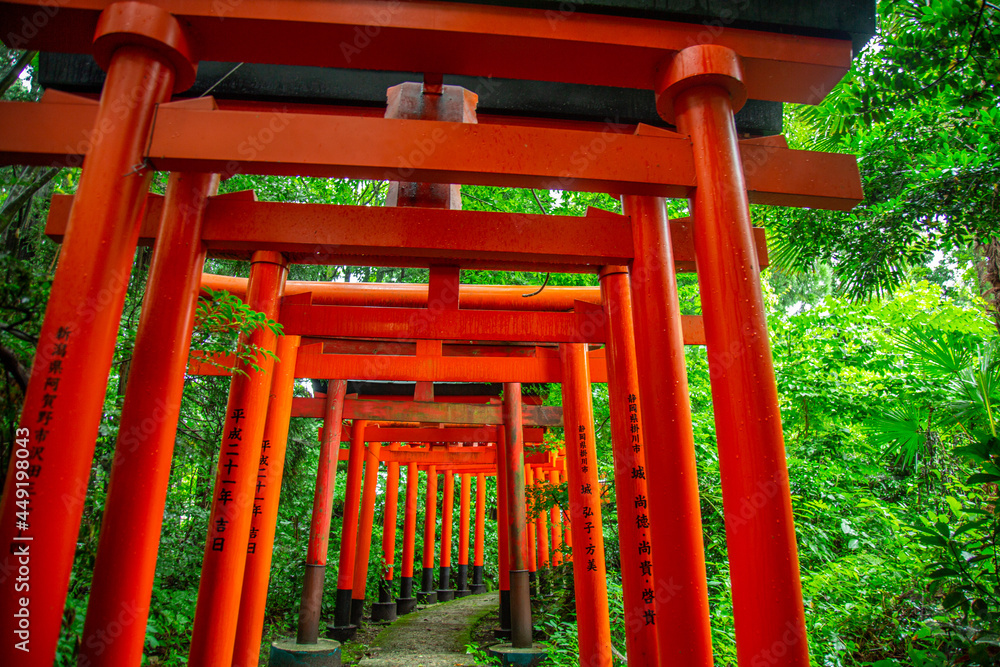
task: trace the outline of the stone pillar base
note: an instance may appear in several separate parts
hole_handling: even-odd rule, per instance
[[[274,667],[341,667],[341,646],[339,642],[330,639],[320,638],[316,644],[297,644],[294,639],[288,639],[275,642],[271,644],[270,651],[269,664]]]
[[[417,605],[418,600],[414,597],[409,597],[407,598],[397,598],[396,603],[396,607],[397,615],[400,616],[408,614],[414,611]]]
[[[345,642],[351,640],[356,634],[358,628],[356,625],[336,626],[327,624],[326,633],[327,638],[335,640],[339,642]]]
[[[515,648],[510,644],[501,644],[490,647],[487,651],[488,655],[499,658],[503,667],[514,666],[534,666],[540,664],[547,656],[547,650],[538,644],[530,648]]]
[[[377,602],[372,604],[371,613],[371,619],[375,622],[391,622],[396,620],[397,616],[397,602]]]

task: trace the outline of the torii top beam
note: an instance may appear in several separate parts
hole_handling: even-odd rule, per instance
[[[702,42],[703,25],[570,12],[558,15],[555,30],[551,12],[507,7],[422,1],[387,3],[370,0],[346,0],[332,3],[285,0],[199,2],[192,0],[162,0],[156,4],[172,14],[197,37],[196,44],[200,59],[217,61],[266,63],[396,71],[417,71],[646,89],[653,89],[658,66],[682,48]],[[744,60],[750,98],[785,102],[816,103],[846,74],[852,55],[851,41],[762,32],[728,27],[713,37],[714,43],[735,50]],[[60,0],[58,11],[51,12],[44,30],[4,36],[9,47],[45,51],[90,53],[97,19],[107,0]],[[0,25],[20,25],[48,2],[0,2]],[[377,38],[379,48],[363,48]]]

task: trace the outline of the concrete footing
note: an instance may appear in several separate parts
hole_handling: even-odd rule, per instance
[[[297,644],[294,638],[271,643],[269,663],[273,667],[341,667],[341,646],[339,642],[330,639],[320,638],[317,644]]]
[[[374,602],[371,608],[371,619],[375,622],[391,622],[397,620],[397,602]]]
[[[454,600],[456,596],[456,591],[453,589],[439,589],[436,591],[437,597],[437,601],[442,602]]]
[[[351,640],[355,635],[359,627],[355,625],[338,626],[328,625],[326,629],[326,634],[327,638],[335,640],[339,642],[345,642]]]
[[[397,615],[400,616],[408,614],[415,611],[418,600],[414,597],[401,598],[396,599],[396,607]]]
[[[486,593],[486,584],[472,584],[470,587],[471,594],[478,595]]]
[[[487,652],[491,657],[495,657],[500,659],[502,665],[506,666],[534,666],[540,664],[547,656],[547,651],[541,645],[536,645],[530,648],[515,648],[510,644],[501,644],[490,647]]]

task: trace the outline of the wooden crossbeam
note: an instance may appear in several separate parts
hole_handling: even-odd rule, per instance
[[[344,401],[343,418],[388,422],[417,422],[472,425],[497,425],[503,423],[501,405],[435,402],[356,399],[348,397]],[[528,426],[562,426],[562,411],[560,407],[523,405],[523,425]],[[325,399],[297,397],[293,399],[291,417],[323,418]]]
[[[696,185],[689,138],[671,133],[624,134],[531,127],[356,117],[197,109],[179,103],[160,105],[147,159],[156,170],[194,172],[245,173],[470,184],[686,198]],[[863,196],[857,162],[853,155],[789,150],[778,146],[744,142],[741,147],[750,202],[840,210],[851,209]],[[7,102],[0,105],[0,127],[19,127],[19,132],[0,133],[0,164],[81,164],[97,114],[93,105]],[[272,138],[255,149],[246,142],[263,134]]]
[[[361,262],[374,266],[430,267],[431,263],[444,262],[475,269],[551,270],[565,272],[594,272],[599,266],[630,264],[634,255],[630,222],[627,217],[591,208],[586,216],[562,216],[404,207],[375,207],[257,202],[249,191],[237,197],[235,193],[210,198],[204,217],[202,239],[210,255],[248,259],[255,250],[280,251],[296,263],[341,265]],[[692,226],[687,218],[671,221],[671,239],[676,270],[690,272],[696,270]],[[378,291],[366,292],[363,285],[315,284],[323,296],[336,290],[341,305],[389,305],[378,302]],[[63,239],[74,196],[58,194],[52,198],[45,233],[59,243]],[[139,244],[154,245],[162,213],[163,197],[149,196],[140,231]],[[769,265],[763,228],[753,230],[761,269]],[[245,279],[224,281],[229,291],[245,294]],[[310,290],[310,283],[292,281],[285,293],[294,294]],[[372,301],[352,304],[347,301],[363,291]],[[398,294],[392,298],[414,301],[413,297]],[[403,289],[398,284],[385,292]],[[210,281],[223,281],[223,277],[212,277]],[[426,306],[426,287],[422,288],[424,300]]]
[[[588,14],[578,5],[559,11],[413,0],[391,3],[374,0],[340,0],[336,2],[304,2],[289,0],[194,2],[187,0],[159,0],[156,4],[172,14],[189,31],[199,58],[210,61],[263,63],[394,71],[441,72],[478,77],[534,80],[646,89],[652,89],[659,66],[681,49],[705,42],[705,25]],[[817,104],[850,67],[852,47],[851,41],[754,31],[729,26],[710,35],[711,42],[733,49],[742,56],[749,96],[754,99]],[[103,0],[58,0],[58,11],[44,11],[45,29],[26,31],[50,0],[0,2],[0,34],[11,48],[91,54],[98,15],[107,3]],[[336,135],[315,135],[314,142]]]

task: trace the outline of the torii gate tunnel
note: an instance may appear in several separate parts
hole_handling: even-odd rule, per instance
[[[808,666],[809,656],[784,444],[759,274],[768,261],[762,231],[751,227],[749,203],[846,210],[862,200],[861,182],[854,156],[790,150],[781,135],[760,136],[780,118],[781,102],[817,104],[846,73],[855,50],[873,32],[873,2],[745,2],[717,14],[678,0],[583,0],[567,3],[347,0],[335,2],[207,0],[0,2],[0,37],[8,47],[96,59],[105,81],[47,90],[40,103],[0,102],[1,163],[83,167],[75,196],[53,198],[47,232],[62,245],[0,506],[0,665],[49,666],[54,660],[118,327],[136,244],[155,245],[129,376],[78,661],[82,665],[140,665],[185,373],[223,373],[198,352],[188,366],[194,307],[202,285],[227,288],[285,327],[283,337],[261,329],[240,341],[275,353],[232,375],[189,653],[192,667],[257,665],[289,419],[324,419],[297,637],[271,647],[271,664],[340,664],[339,644],[362,620],[369,563],[378,562],[381,586],[371,615],[382,621],[436,600],[484,592],[486,490],[496,476],[501,627],[504,660],[533,648],[530,599],[556,565],[573,569],[581,667],[612,665],[591,382],[608,383],[629,665],[713,665],[708,593],[684,345],[707,345],[715,415],[739,665]],[[308,205],[259,201],[252,191],[216,195],[220,180],[239,173],[390,180],[385,207]],[[580,217],[461,210],[460,184],[609,193],[622,198],[623,214],[592,209]],[[428,285],[350,285],[285,281],[290,263],[430,268]],[[459,284],[461,268],[598,273],[601,287],[532,289]],[[321,608],[337,461],[349,461],[334,616],[321,633]],[[528,518],[525,488],[566,482],[569,506]],[[697,271],[703,316],[681,317],[675,272]],[[207,255],[250,260],[248,281],[202,274]],[[521,383],[561,383],[562,406],[543,406]],[[295,378],[328,380],[326,395],[292,399]],[[668,221],[665,198],[688,199],[691,218]],[[370,551],[377,503],[385,503],[381,550]],[[171,172],[165,197],[148,194],[153,170]],[[286,93],[312,75],[321,78],[320,94]],[[403,505],[403,562],[395,563],[398,503]],[[459,504],[458,561],[452,572],[454,503]],[[422,532],[417,527],[420,473],[426,475]]]

